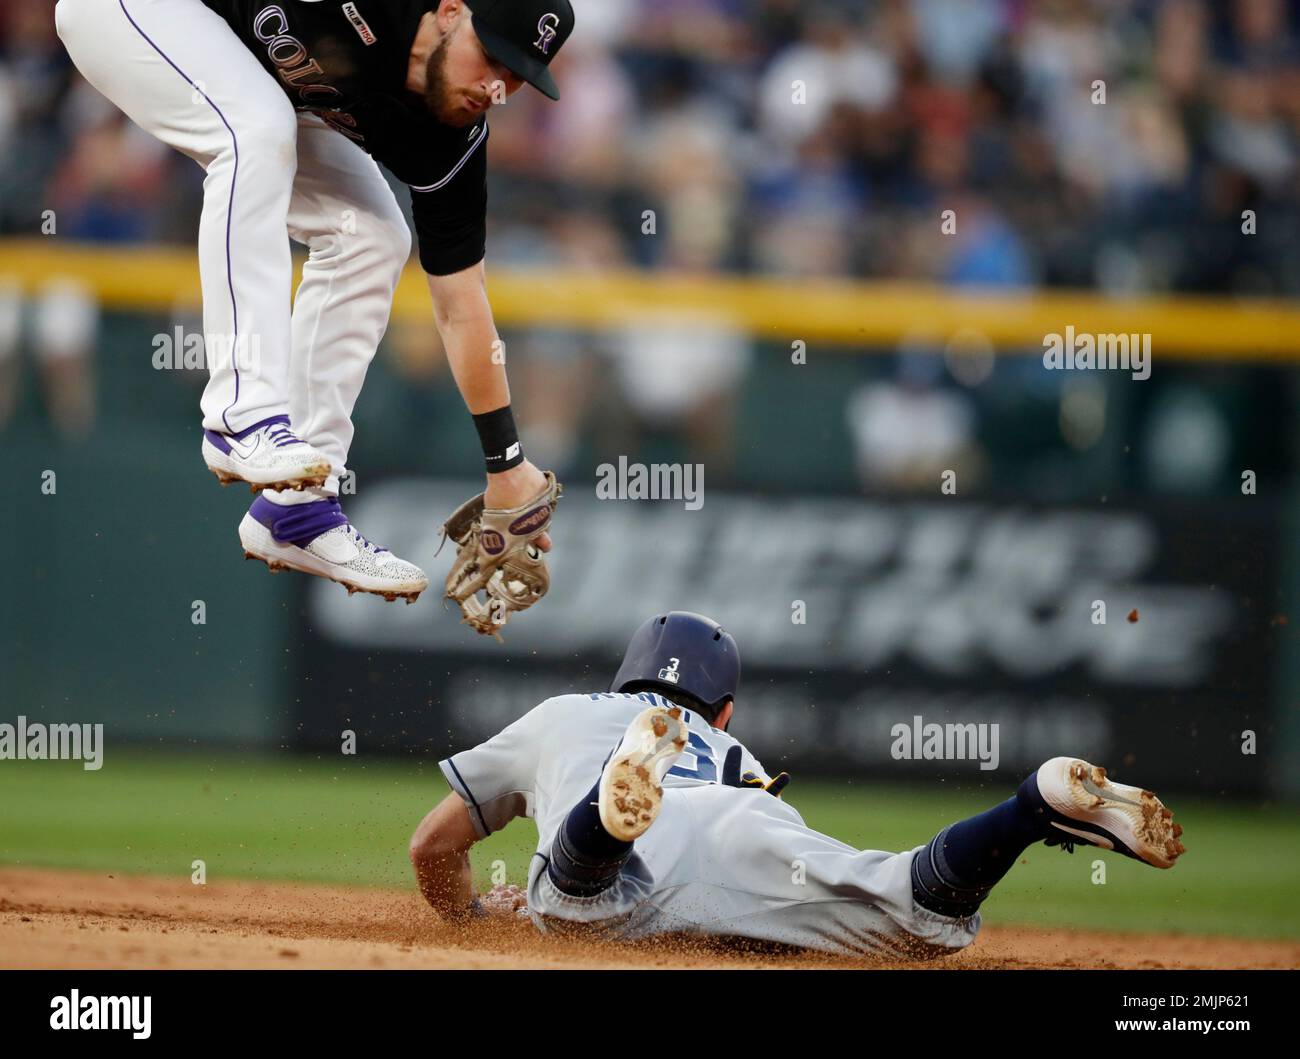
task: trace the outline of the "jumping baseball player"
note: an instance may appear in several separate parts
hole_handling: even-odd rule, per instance
[[[410,253],[410,233],[377,161],[410,187],[419,252],[448,359],[483,444],[487,491],[459,512],[452,530],[461,551],[446,587],[475,628],[489,633],[545,591],[546,532],[560,486],[524,457],[512,415],[505,367],[484,285],[487,112],[527,82],[554,99],[560,94],[548,66],[574,29],[570,0],[59,0],[55,10],[58,33],[85,78],[145,130],[194,159],[206,172],[198,245],[210,379],[202,399],[204,461],[223,483],[246,481],[257,495],[238,532],[247,556],[339,581],[349,589],[412,601],[428,586],[424,571],[370,542],[349,523],[337,497],[353,433],[351,414],[390,312],[394,288]],[[309,252],[291,308],[290,236]],[[522,567],[523,578],[500,575],[510,562]]]
[[[608,693],[562,695],[545,701],[488,741],[440,763],[453,792],[425,817],[412,838],[410,851],[420,889],[431,905],[446,917],[526,913],[540,929],[591,929],[626,940],[671,933],[754,939],[840,954],[865,953],[925,957],[952,953],[971,943],[980,927],[979,905],[1029,845],[1088,843],[1167,869],[1184,850],[1171,814],[1151,792],[1113,782],[1102,770],[1076,758],[1054,757],[1026,779],[1013,797],[982,814],[950,825],[925,845],[900,853],[858,850],[807,827],[796,810],[778,797],[789,776],[770,777],[744,746],[727,733],[740,675],[736,641],[712,620],[684,611],[654,617],[637,630]],[[525,893],[505,886],[477,899],[472,888],[468,849],[520,815],[534,818],[539,836]]]

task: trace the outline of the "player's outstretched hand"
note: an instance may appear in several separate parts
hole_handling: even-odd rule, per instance
[[[519,917],[527,914],[527,898],[524,890],[514,885],[497,885],[489,892],[479,896],[477,903],[483,914],[489,916]]]

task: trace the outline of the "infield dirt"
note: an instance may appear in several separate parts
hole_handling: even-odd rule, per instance
[[[685,940],[642,945],[622,945],[540,935],[527,923],[492,919],[461,928],[441,922],[415,892],[276,883],[227,882],[198,886],[182,880],[20,868],[0,868],[0,968],[423,968],[882,968],[1300,968],[1300,942],[1148,934],[1104,933],[986,925],[973,947],[955,956],[915,965],[799,954],[760,955],[719,951]]]

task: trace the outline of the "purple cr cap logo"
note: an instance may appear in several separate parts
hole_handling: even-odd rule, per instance
[[[557,29],[560,23],[560,17],[554,13],[547,13],[540,18],[537,27],[539,35],[533,46],[545,54],[549,55],[549,49],[557,34]]]

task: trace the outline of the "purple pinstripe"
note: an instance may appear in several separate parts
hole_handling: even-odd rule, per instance
[[[235,393],[231,403],[222,411],[222,420],[231,434],[236,433],[226,417],[228,412],[239,400],[240,380],[237,356],[239,331],[238,310],[233,284],[233,275],[231,251],[231,231],[233,212],[233,204],[238,175],[239,155],[237,136],[221,110],[193,80],[178,67],[142,29],[129,13],[124,0],[118,2],[124,15],[136,31],[191,87],[198,91],[217,114],[231,136],[234,153],[234,167],[228,204],[225,247],[228,284],[231,299],[234,341],[231,349],[232,367],[235,373]]]

